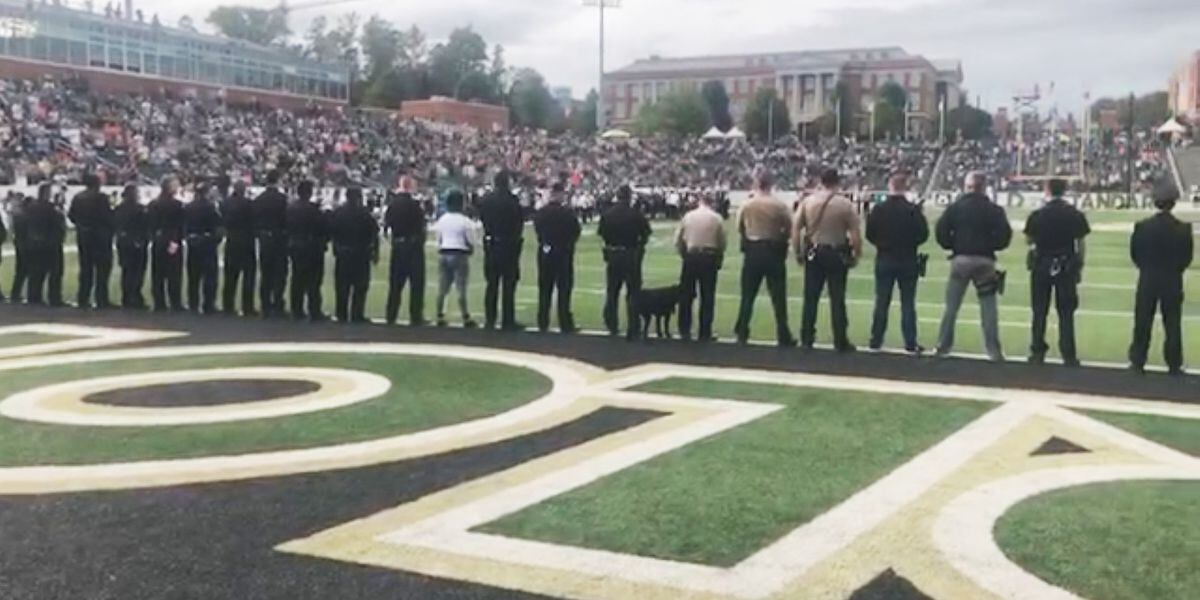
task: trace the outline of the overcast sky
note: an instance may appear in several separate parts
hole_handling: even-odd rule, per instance
[[[621,8],[607,11],[606,67],[612,69],[650,55],[677,56],[896,44],[928,58],[958,58],[963,62],[967,89],[990,110],[1009,104],[1014,91],[1040,84],[1043,91],[1054,80],[1057,104],[1065,111],[1078,108],[1086,91],[1094,97],[1164,89],[1171,70],[1190,52],[1200,48],[1200,0],[623,0]],[[433,39],[442,38],[456,26],[471,24],[490,44],[503,43],[510,65],[536,67],[554,85],[569,85],[579,98],[597,84],[597,9],[582,7],[583,0],[399,0],[386,3],[364,0],[321,9],[300,10],[292,16],[292,29],[301,32],[309,20],[324,9],[331,16],[352,10],[364,15],[378,13],[404,27],[416,22]],[[199,22],[217,2],[210,0],[141,3],[148,13],[158,11],[169,24],[185,13]],[[249,6],[272,6],[276,0],[243,0]]]

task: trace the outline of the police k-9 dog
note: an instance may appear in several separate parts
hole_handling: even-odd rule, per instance
[[[658,338],[672,339],[670,322],[680,302],[681,286],[677,284],[669,287],[650,289],[642,289],[633,295],[633,302],[635,313],[642,326],[641,334],[643,339],[648,338],[651,323],[653,319]]]

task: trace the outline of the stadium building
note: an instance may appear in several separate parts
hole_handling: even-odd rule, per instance
[[[650,57],[604,75],[604,92],[609,121],[616,124],[626,124],[635,120],[640,110],[678,87],[698,88],[710,80],[722,81],[730,98],[732,115],[738,121],[757,91],[765,86],[775,88],[786,101],[793,123],[808,123],[833,112],[836,106],[835,91],[840,83],[846,83],[848,97],[858,115],[866,114],[882,86],[893,81],[908,90],[911,101],[909,111],[910,131],[918,135],[931,127],[942,98],[951,110],[961,105],[963,74],[960,62],[956,60],[932,61],[898,47],[878,47],[738,55],[677,58]]]
[[[1188,55],[1187,59],[1180,64],[1169,80],[1168,91],[1169,108],[1173,114],[1194,124],[1200,123],[1200,51],[1195,51]]]
[[[299,57],[283,50],[159,24],[156,19],[128,18],[108,10],[102,15],[61,5],[21,0],[0,0],[0,77],[35,79],[44,75],[79,76],[99,91],[114,92],[205,94],[222,96],[233,103],[257,101],[287,107],[298,107],[313,102],[325,104],[346,104],[349,98],[349,71],[345,66],[324,64]]]

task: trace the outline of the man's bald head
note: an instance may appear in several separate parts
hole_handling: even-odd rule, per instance
[[[905,194],[909,189],[909,177],[907,173],[899,172],[893,174],[888,181],[889,192],[893,194]]]
[[[970,192],[981,193],[985,193],[988,184],[986,175],[980,171],[972,171],[967,176],[965,182],[966,189]]]

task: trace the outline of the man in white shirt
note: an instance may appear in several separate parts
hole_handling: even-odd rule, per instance
[[[472,319],[468,310],[467,287],[470,269],[469,259],[476,245],[476,224],[463,214],[464,197],[461,191],[454,190],[447,196],[446,205],[447,211],[432,225],[432,231],[436,234],[439,254],[439,288],[437,306],[438,313],[437,322],[438,327],[445,327],[447,323],[444,310],[446,298],[453,283],[458,295],[458,303],[462,317],[462,323],[465,328],[473,328],[478,325]]]

